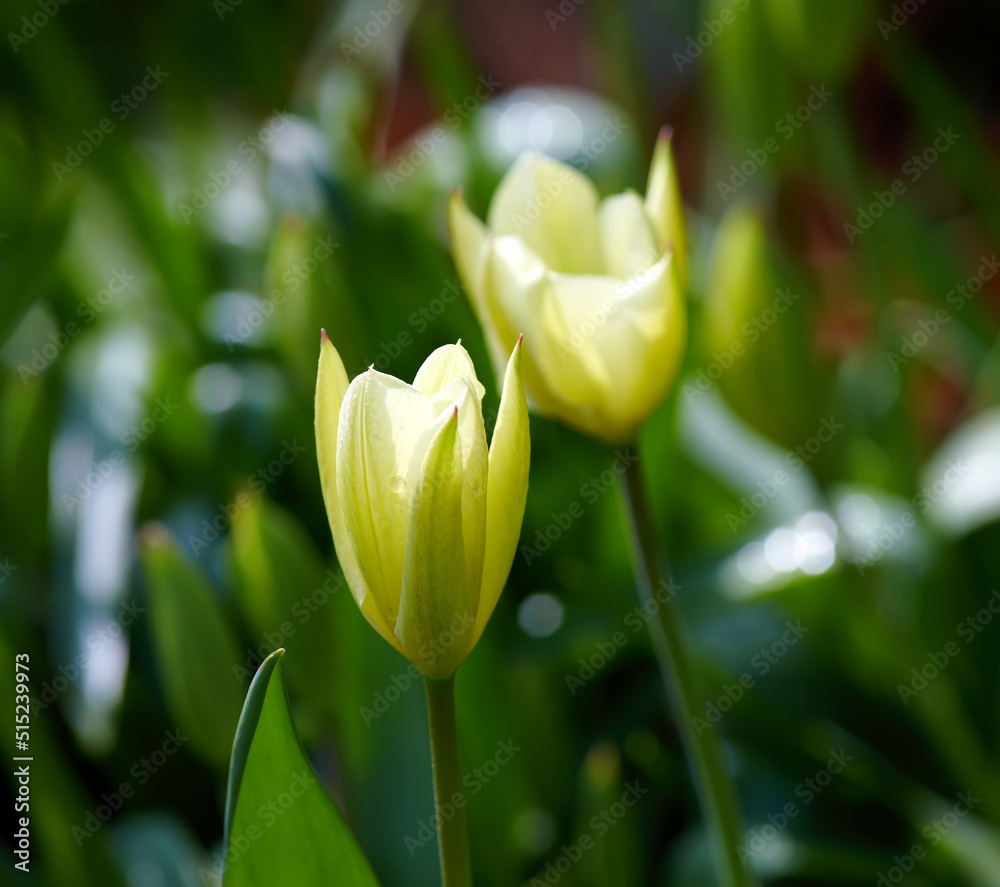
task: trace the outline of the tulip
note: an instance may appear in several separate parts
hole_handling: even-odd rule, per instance
[[[814,404],[823,402],[828,393],[828,379],[814,370],[803,290],[786,285],[779,258],[771,251],[765,219],[757,209],[736,203],[727,210],[717,227],[703,298],[703,309],[698,340],[691,341],[698,371],[680,393],[689,404],[710,390],[720,393],[736,414],[773,440],[790,449],[814,433]]]
[[[448,217],[453,255],[498,369],[522,329],[531,341],[531,353],[524,356],[524,384],[532,408],[598,439],[617,444],[632,440],[639,426],[661,401],[675,379],[685,340],[686,231],[668,133],[662,133],[655,150],[644,199],[632,190],[600,200],[592,183],[573,168],[536,154],[524,154],[503,178],[492,201],[486,226],[472,214],[457,191],[450,199]]]
[[[430,678],[449,678],[478,641],[502,591],[514,557],[526,501],[530,444],[526,402],[520,375],[520,338],[508,360],[492,444],[488,449],[481,404],[484,392],[467,351],[459,344],[437,348],[422,365],[411,385],[371,368],[350,383],[339,355],[324,331],[322,335],[315,405],[317,451],[324,499],[339,562],[358,605],[371,626]]]
[[[685,341],[686,315],[682,294],[687,284],[686,230],[667,131],[656,145],[644,199],[630,191],[601,200],[589,180],[568,166],[535,154],[522,156],[502,180],[492,200],[485,225],[469,211],[458,191],[450,198],[448,218],[454,260],[482,327],[494,362],[499,363],[520,331],[529,336],[532,352],[523,359],[524,385],[533,409],[610,444],[628,443],[674,382]],[[692,770],[695,785],[714,844],[718,883],[731,887],[744,887],[751,882],[738,853],[741,830],[733,789],[726,774],[718,734],[695,726],[703,705],[696,688],[694,660],[685,648],[675,603],[656,600],[660,585],[655,528],[636,462],[627,467],[621,479],[642,607],[660,617],[646,622]]]

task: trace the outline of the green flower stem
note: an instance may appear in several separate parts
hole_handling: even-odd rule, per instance
[[[626,469],[622,481],[622,491],[626,506],[640,603],[653,612],[658,606],[660,619],[648,620],[653,647],[690,767],[697,796],[714,848],[713,856],[720,884],[726,887],[745,887],[754,883],[739,857],[738,850],[742,837],[735,794],[725,767],[717,728],[696,730],[693,719],[702,713],[704,700],[698,692],[695,667],[684,646],[682,630],[675,601],[659,602],[654,596],[660,585],[659,558],[655,528],[644,491],[639,463],[635,462]]]
[[[439,816],[438,838],[443,887],[472,887],[471,868],[465,805],[454,804],[452,799],[462,792],[461,775],[458,752],[454,699],[454,675],[441,681],[425,677],[428,708],[436,810],[440,811],[448,806],[454,808],[454,814],[449,820]]]

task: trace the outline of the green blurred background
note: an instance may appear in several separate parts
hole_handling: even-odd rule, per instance
[[[228,750],[251,675],[263,656],[285,646],[293,717],[314,764],[385,884],[433,884],[438,876],[423,690],[400,657],[366,625],[339,577],[321,499],[311,426],[319,327],[325,326],[353,376],[371,364],[408,380],[431,349],[461,337],[487,384],[487,415],[498,403],[483,340],[450,263],[444,222],[447,194],[458,185],[481,215],[500,176],[522,150],[541,150],[585,170],[605,193],[642,187],[657,130],[671,124],[692,236],[691,336],[680,383],[645,428],[638,451],[702,672],[707,728],[722,731],[746,816],[746,856],[765,884],[1000,885],[1000,649],[993,611],[1000,554],[1000,353],[997,349],[1000,101],[996,3],[934,0],[694,0],[296,3],[3,0],[0,78],[0,663],[27,652],[31,660],[32,874],[3,865],[0,883],[151,887],[207,884],[220,846]],[[584,834],[596,843],[558,882],[565,885],[714,884],[695,801],[636,604],[610,451],[533,417],[531,485],[519,556],[490,627],[457,679],[463,767],[475,772],[508,740],[519,750],[469,797],[476,882],[485,886],[538,882]],[[649,792],[613,825],[600,818],[636,782]],[[13,680],[3,679],[3,752],[13,757]]]

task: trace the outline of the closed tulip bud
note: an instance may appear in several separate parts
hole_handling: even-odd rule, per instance
[[[522,329],[532,346],[523,363],[524,385],[532,408],[596,438],[615,444],[632,440],[640,424],[659,404],[674,381],[685,341],[686,313],[682,296],[686,271],[686,230],[667,131],[656,145],[645,199],[630,191],[601,200],[591,181],[571,167],[536,154],[523,155],[502,180],[492,201],[485,225],[470,212],[459,193],[452,194],[448,212],[453,257],[480,321],[498,371]]]
[[[711,266],[713,270],[708,281],[704,298],[704,337],[710,350],[729,350],[734,342],[740,340],[743,324],[754,316],[772,296],[776,285],[767,250],[767,240],[763,220],[758,212],[746,205],[736,204],[728,210],[719,224],[713,246]]]
[[[500,407],[492,442],[488,449],[481,404],[484,390],[461,343],[438,348],[424,362],[411,385],[370,368],[350,383],[338,353],[324,332],[321,341],[315,412],[317,450],[323,493],[338,559],[359,608],[374,628],[430,678],[448,678],[477,643],[504,586],[516,549],[526,501],[530,444],[526,403],[520,376],[521,350],[519,338],[507,364]]]
[[[703,375],[709,374],[715,387],[735,412],[771,438],[789,447],[812,434],[816,404],[824,402],[828,391],[826,376],[816,373],[810,349],[811,333],[803,313],[808,300],[803,298],[803,290],[787,283],[779,256],[769,247],[766,223],[758,209],[735,203],[720,220],[712,250],[711,269],[704,295],[700,340],[692,345]],[[692,400],[700,389],[685,387],[685,399]]]

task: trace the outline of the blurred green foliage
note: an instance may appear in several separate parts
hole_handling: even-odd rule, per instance
[[[319,327],[326,327],[352,375],[371,364],[408,380],[433,347],[461,338],[488,382],[486,350],[447,254],[443,206],[458,185],[481,216],[499,176],[521,148],[541,148],[586,170],[605,193],[642,185],[656,130],[671,123],[693,235],[692,336],[679,386],[648,424],[638,445],[682,607],[702,662],[707,717],[723,733],[742,798],[753,870],[772,884],[874,884],[920,846],[908,885],[1000,885],[999,648],[991,604],[999,563],[997,282],[994,253],[999,231],[997,9],[984,3],[775,0],[635,3],[402,4],[398,16],[381,4],[5,2],[0,8],[0,661],[31,654],[32,873],[2,873],[34,885],[191,885],[221,846],[229,745],[253,672],[274,648],[285,647],[291,714],[313,764],[384,884],[434,884],[437,864],[423,690],[404,661],[366,626],[337,570],[319,489],[311,424]],[[478,884],[525,884],[591,841],[560,884],[712,884],[689,780],[635,602],[610,452],[544,420],[533,419],[531,485],[520,553],[490,628],[457,679],[462,763],[473,774],[508,740],[519,749],[495,776],[470,782],[469,817]],[[633,783],[649,790],[623,818],[607,813]],[[192,736],[157,766],[166,733]],[[797,297],[773,322],[767,313],[780,289]],[[953,813],[960,792],[981,799],[967,815]],[[599,136],[609,118],[626,124],[614,140]],[[827,763],[839,751],[852,760],[834,776]],[[628,641],[596,664],[617,630]],[[496,416],[496,386],[488,384],[485,414]],[[796,644],[785,642],[788,622],[806,629]],[[3,681],[3,711],[13,711],[13,685]],[[942,128],[958,137],[935,149]]]

